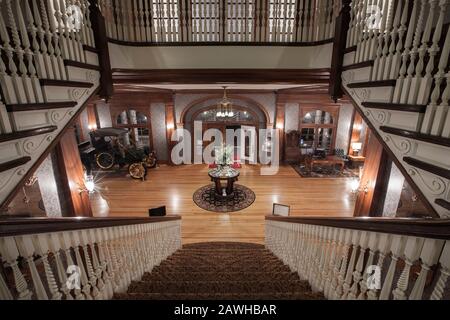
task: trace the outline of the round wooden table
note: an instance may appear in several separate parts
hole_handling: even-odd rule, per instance
[[[227,196],[231,195],[234,191],[234,184],[238,179],[240,173],[239,171],[227,166],[227,167],[218,168],[210,170],[208,174],[211,179],[215,184],[215,190],[218,195],[223,196]],[[227,181],[225,189],[222,185],[222,181]]]

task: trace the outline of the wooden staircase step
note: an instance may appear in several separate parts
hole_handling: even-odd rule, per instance
[[[88,82],[76,81],[64,80],[44,79],[40,79],[40,84],[43,86],[57,86],[72,87],[89,88],[93,87],[93,84]]]
[[[64,65],[66,66],[70,66],[79,68],[92,70],[101,71],[101,69],[100,67],[96,65],[69,60],[64,60]]]
[[[357,46],[356,45],[354,46],[349,47],[344,50],[344,54],[353,52],[357,50]]]
[[[351,70],[354,69],[358,69],[368,67],[373,67],[374,63],[374,60],[368,60],[370,61],[366,61],[349,65],[345,66],[343,66],[342,70],[345,71]]]
[[[99,52],[99,50],[93,47],[87,45],[83,45],[83,50],[91,52],[98,54]]]
[[[358,82],[348,84],[347,86],[350,88],[360,88],[379,87],[394,87],[396,84],[396,80],[382,80],[378,81]]]
[[[179,300],[183,301],[188,300],[220,300],[224,301],[239,300],[251,300],[255,301],[284,300],[324,300],[323,294],[310,292],[286,292],[280,293],[263,293],[235,294],[225,293],[221,294],[209,293],[205,294],[195,293],[175,294],[171,293],[118,293],[114,295],[114,300]]]
[[[441,177],[448,179],[450,179],[450,170],[431,164],[411,157],[407,157],[403,158],[403,160],[410,165],[420,169],[434,174]]]
[[[450,202],[443,199],[437,199],[436,198],[435,203],[438,205],[448,210],[450,210]]]
[[[442,137],[425,134],[418,132],[411,131],[402,129],[394,128],[386,126],[383,126],[379,128],[382,131],[389,134],[392,134],[408,138],[421,141],[430,143],[443,146],[450,147],[450,139]]]
[[[62,102],[42,103],[20,104],[14,104],[6,105],[7,112],[35,111],[34,110],[56,109],[65,108],[72,108],[76,106],[78,102],[71,101],[67,101],[69,102]]]
[[[30,161],[31,161],[31,157],[22,157],[16,159],[1,163],[0,164],[0,172],[8,171],[9,170],[18,167],[27,163]]]
[[[391,103],[369,102],[363,102],[362,105],[363,107],[373,109],[381,109],[397,111],[410,112],[425,113],[426,111],[427,106],[425,105],[415,105],[407,104]]]
[[[19,139],[35,136],[44,134],[52,132],[56,130],[57,130],[57,126],[45,126],[47,127],[43,127],[32,129],[19,131],[10,133],[0,134],[0,143]]]
[[[281,293],[286,291],[291,292],[301,292],[310,290],[311,288],[307,282],[298,280],[281,280],[271,281],[266,278],[265,280],[255,281],[233,281],[231,280],[225,281],[144,281],[132,282],[128,288],[129,292],[136,293],[154,293],[163,292],[176,294],[179,293],[233,293],[237,294],[242,293],[261,293],[276,292]]]

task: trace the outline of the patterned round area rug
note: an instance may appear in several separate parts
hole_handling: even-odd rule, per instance
[[[233,194],[227,197],[222,197],[216,194],[215,190],[215,186],[213,184],[202,187],[195,192],[193,196],[193,200],[197,206],[203,209],[208,211],[224,213],[229,212],[234,212],[242,210],[252,205],[256,198],[255,193],[250,189],[244,186],[236,184],[234,186],[234,190]]]

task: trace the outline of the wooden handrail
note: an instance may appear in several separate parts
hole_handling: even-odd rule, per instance
[[[109,227],[132,225],[163,222],[181,220],[181,216],[177,216],[156,217],[126,217],[104,218],[89,218],[85,217],[75,218],[0,218],[0,237],[47,233],[52,232],[57,232],[74,230],[91,229]]]
[[[320,217],[289,217],[267,216],[266,220],[291,223],[325,226],[345,229],[360,230],[383,233],[430,238],[437,239],[450,240],[450,219],[422,219],[400,218],[367,218],[363,217],[359,218]]]

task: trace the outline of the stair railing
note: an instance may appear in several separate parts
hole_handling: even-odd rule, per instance
[[[1,7],[0,26],[1,57],[0,62],[0,83],[5,104],[20,104],[45,103],[45,94],[39,82],[40,79],[69,80],[68,72],[64,64],[65,60],[85,63],[89,62],[84,47],[95,47],[93,32],[91,24],[89,4],[88,0],[40,0],[22,1],[2,0],[0,3]]]
[[[181,247],[181,218],[176,216],[149,218],[70,218],[48,219],[12,219],[0,220],[0,300],[16,299],[67,300],[111,299],[115,293],[125,292],[132,281],[140,279],[145,272],[150,272],[157,265]]]
[[[273,217],[266,217],[266,247],[290,267],[293,272],[297,272],[302,280],[308,281],[314,290],[323,293],[327,299],[340,300],[384,300],[395,299],[399,300],[442,299],[450,272],[450,220],[391,219],[371,218]]]
[[[249,43],[253,42],[282,43],[311,43],[331,40],[334,36],[335,22],[341,8],[341,1],[321,0],[306,1],[284,0],[279,1],[265,0],[246,0],[235,2],[214,0],[208,1],[191,0],[186,2],[171,0],[101,0],[100,3],[106,22],[108,36],[112,42],[131,44],[173,43],[202,42],[234,42]]]
[[[389,103],[416,105],[427,105],[426,114],[420,116],[417,125],[417,132],[443,137],[450,138],[450,115],[447,111],[450,97],[449,63],[450,49],[450,32],[449,23],[445,24],[445,18],[450,9],[450,0],[422,0],[418,1],[404,0],[397,1],[391,0],[356,0],[351,2],[351,19],[347,40],[347,50],[355,48],[354,52],[347,55],[345,59],[347,65],[374,61],[369,75],[364,77],[369,81],[395,80],[396,83]],[[350,78],[359,78],[354,76]]]

